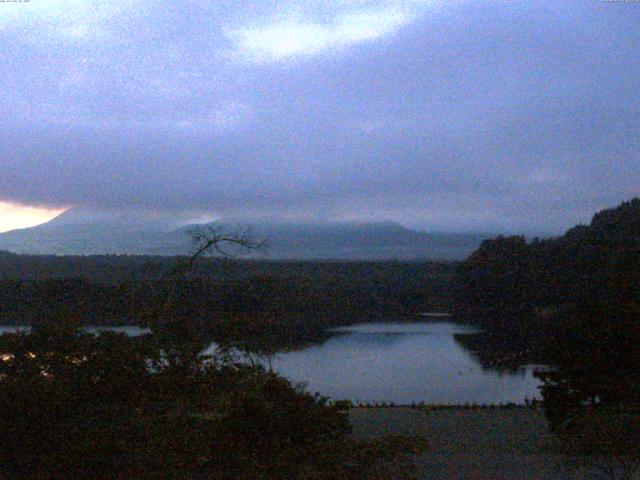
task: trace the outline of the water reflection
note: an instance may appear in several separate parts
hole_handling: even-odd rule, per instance
[[[523,403],[525,399],[539,398],[538,388],[540,381],[533,376],[533,372],[544,367],[533,365],[503,369],[488,368],[473,350],[465,349],[463,338],[478,337],[478,330],[471,327],[447,322],[429,323],[411,323],[391,322],[385,323],[362,324],[334,329],[331,337],[320,344],[310,345],[298,350],[280,353],[270,359],[274,370],[296,383],[305,383],[308,390],[336,399],[349,399],[356,402],[383,402],[401,404],[419,403],[460,404],[466,403],[491,404],[511,402]],[[134,336],[150,333],[149,329],[128,326],[124,327],[85,327],[89,332],[115,331]],[[0,335],[30,328],[25,326],[0,326]],[[212,353],[217,346],[213,342],[203,353]]]
[[[152,333],[149,328],[134,326],[87,326],[83,329],[90,333],[99,334],[97,333],[108,332],[123,333],[131,337],[136,337]],[[27,325],[18,325],[14,326],[0,325],[0,335],[5,334],[11,334],[21,332],[29,332],[32,328]]]
[[[539,380],[533,376],[534,367],[526,366],[512,372],[485,369],[477,359],[454,340],[454,335],[477,333],[474,329],[465,326],[442,322],[427,324],[380,323],[359,325],[336,329],[341,335],[334,336],[322,344],[311,346],[299,351],[277,354],[271,361],[275,370],[293,381],[306,383],[309,390],[337,399],[347,399],[366,402],[381,401],[406,404],[423,401],[427,403],[499,403],[508,402],[523,403],[525,398],[538,397]]]
[[[137,337],[151,333],[151,329],[143,327],[133,326],[88,326],[83,329],[90,333],[98,334],[101,333],[106,332],[123,333],[130,337]]]

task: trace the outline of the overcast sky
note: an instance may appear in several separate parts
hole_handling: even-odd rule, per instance
[[[393,220],[422,230],[560,232],[578,222],[587,222],[594,211],[640,194],[640,2],[574,1],[439,1],[433,0],[269,1],[32,0],[27,3],[0,3],[0,202],[46,207],[130,208],[236,218],[285,218],[312,220]]]

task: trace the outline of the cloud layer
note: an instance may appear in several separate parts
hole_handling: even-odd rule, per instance
[[[396,220],[415,227],[443,230],[557,231],[587,220],[593,211],[640,193],[640,38],[637,33],[640,5],[624,2],[454,2],[418,1],[259,2],[190,0],[177,5],[148,0],[113,2],[32,0],[28,3],[0,4],[0,40],[3,45],[0,98],[0,201],[57,206],[71,205],[204,212],[231,217],[275,217],[318,219]]]

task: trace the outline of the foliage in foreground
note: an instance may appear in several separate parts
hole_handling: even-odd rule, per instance
[[[527,243],[524,237],[501,237],[487,241],[458,269],[453,293],[453,310],[459,319],[479,323],[493,334],[489,345],[475,344],[490,351],[485,356],[493,361],[500,356],[530,361],[532,354],[555,368],[541,373],[543,405],[550,427],[562,439],[570,457],[597,467],[611,478],[628,479],[640,463],[640,197],[595,214],[590,225],[572,228],[560,237]]]
[[[31,332],[0,336],[3,357],[0,363],[0,474],[8,478],[47,479],[89,478],[98,479],[142,478],[237,479],[411,479],[410,455],[425,450],[424,441],[410,438],[387,438],[371,442],[358,441],[350,437],[350,427],[346,415],[320,397],[303,392],[284,379],[257,367],[239,363],[227,356],[195,357],[189,352],[183,356],[174,348],[170,362],[165,359],[162,336],[131,338],[116,333],[88,334],[66,320],[43,324]]]
[[[561,438],[570,458],[579,465],[587,465],[603,472],[607,479],[626,480],[633,478],[640,466],[640,348],[640,285],[638,281],[640,269],[640,250],[636,249],[610,264],[600,287],[604,293],[599,298],[588,295],[570,309],[565,309],[565,324],[558,330],[555,340],[547,348],[555,366],[554,370],[538,374],[543,381],[542,390],[544,407],[550,426]]]

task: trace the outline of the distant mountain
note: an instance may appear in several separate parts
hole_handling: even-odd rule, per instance
[[[477,234],[426,233],[412,230],[391,222],[377,223],[299,223],[217,224],[221,230],[230,232],[249,230],[252,236],[267,242],[267,258],[274,259],[397,260],[431,259],[436,260],[457,260],[465,258],[478,247],[486,236]],[[190,231],[199,225],[191,225],[175,228],[175,224],[162,218],[116,213],[101,213],[79,210],[71,210],[42,225],[0,234],[0,249],[18,253],[41,254],[75,254],[79,255],[102,254],[133,254],[166,255],[187,254],[191,247]]]
[[[157,242],[172,227],[166,220],[126,215],[119,212],[99,212],[82,209],[70,209],[46,223],[33,227],[11,231],[0,234],[0,249],[18,253],[41,254],[75,254],[80,255],[122,253],[141,253]]]
[[[310,223],[252,224],[236,226],[221,223],[220,228],[229,231],[248,229],[251,235],[258,239],[265,240],[267,245],[268,258],[282,259],[387,260],[393,259],[404,260],[415,259],[454,260],[466,258],[486,237],[478,234],[425,233],[412,230],[391,222],[380,223],[332,223],[316,224]],[[156,253],[166,254],[172,252],[185,250],[184,240],[189,238],[188,232],[196,226],[187,226],[172,232],[165,237],[165,242]]]

